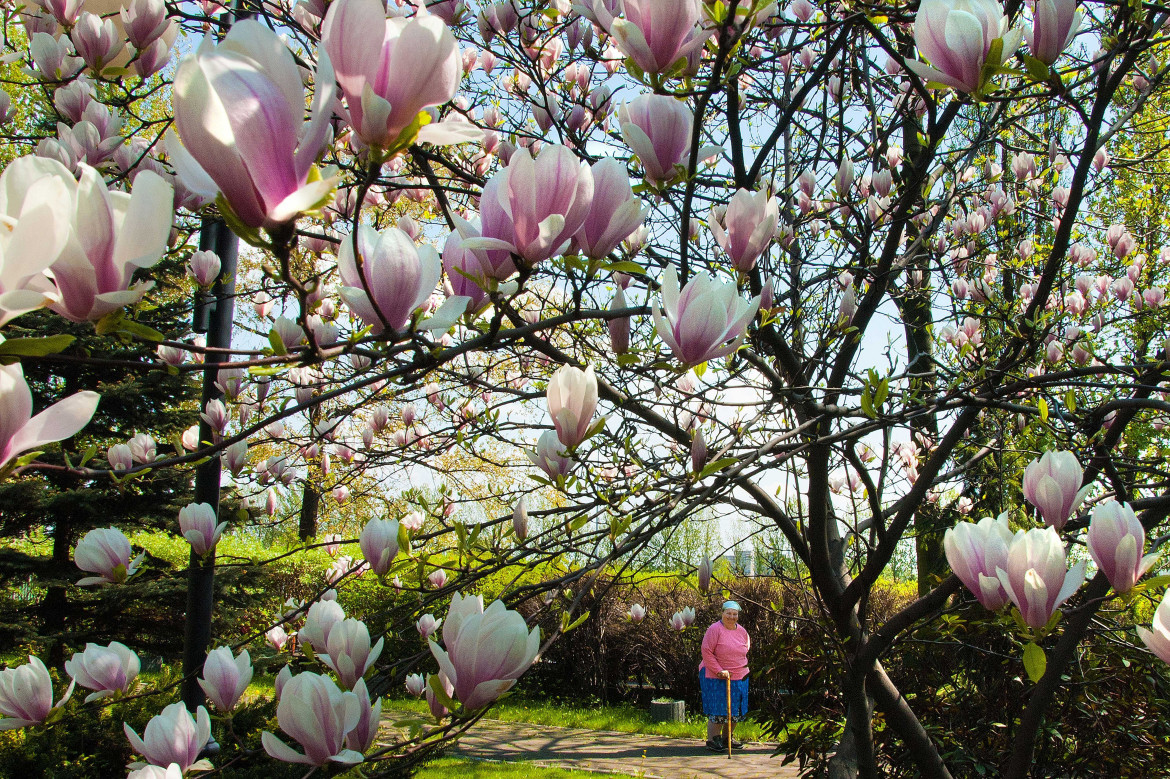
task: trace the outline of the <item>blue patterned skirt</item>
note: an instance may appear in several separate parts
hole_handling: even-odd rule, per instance
[[[708,677],[705,669],[700,669],[699,676],[703,712],[711,722],[725,722],[728,716],[727,703],[727,681],[723,679]],[[745,717],[748,710],[749,676],[739,680],[731,680],[731,713],[737,720]]]

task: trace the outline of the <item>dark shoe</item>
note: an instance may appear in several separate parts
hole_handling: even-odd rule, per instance
[[[717,753],[725,752],[727,748],[725,743],[721,739],[715,738],[717,739],[709,739],[706,743],[706,748],[710,751]]]
[[[735,749],[743,749],[745,745],[742,741],[733,738],[731,742],[731,746]]]

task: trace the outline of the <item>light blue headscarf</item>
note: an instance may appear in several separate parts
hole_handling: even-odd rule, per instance
[[[733,609],[737,611],[741,611],[741,607],[737,602],[732,600],[728,600],[723,604],[722,608],[725,610],[729,609]]]

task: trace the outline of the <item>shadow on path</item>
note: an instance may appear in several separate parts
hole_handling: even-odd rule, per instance
[[[545,765],[619,773],[655,779],[686,779],[712,777],[727,779],[795,779],[799,774],[793,765],[781,766],[782,756],[773,757],[773,746],[765,744],[749,744],[743,749],[734,751],[732,759],[706,751],[703,741],[525,724],[484,719],[462,737],[451,753],[474,759],[505,761],[511,763],[527,761]]]

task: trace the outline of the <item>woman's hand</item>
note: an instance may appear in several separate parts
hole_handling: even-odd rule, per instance
[[[717,678],[726,679],[730,679],[730,673],[728,670],[724,670],[717,673]]]

